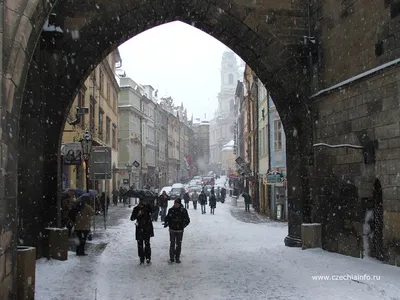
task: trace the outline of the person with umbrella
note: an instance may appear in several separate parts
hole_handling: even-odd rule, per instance
[[[136,206],[134,208],[131,215],[131,221],[136,221],[136,231],[135,235],[137,242],[138,251],[138,255],[140,259],[140,264],[144,264],[146,258],[147,264],[151,264],[151,251],[150,238],[154,236],[154,230],[151,217],[153,212],[151,205],[145,203],[143,197],[139,197],[139,204]]]
[[[86,241],[90,232],[92,219],[95,214],[94,210],[87,204],[90,198],[90,194],[87,193],[78,198],[71,210],[69,216],[74,221],[75,225],[75,233],[79,240],[79,244],[76,247],[76,256],[83,256],[87,255],[85,252],[85,247]]]

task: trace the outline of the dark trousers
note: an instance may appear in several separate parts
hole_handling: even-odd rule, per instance
[[[197,201],[193,201],[193,206],[196,211],[197,209]]]
[[[215,208],[210,208],[210,213],[213,214],[214,214],[215,210]]]
[[[250,209],[250,204],[246,203],[245,204],[245,211],[248,211],[249,213]]]
[[[77,255],[81,255],[85,253],[85,246],[88,235],[89,234],[89,230],[76,230],[75,233],[79,240],[79,244],[76,247],[76,253]]]
[[[181,258],[180,257],[181,251],[181,247],[183,235],[183,231],[181,232],[170,231],[170,259],[172,260]]]
[[[141,261],[143,262],[145,258],[150,260],[151,258],[151,250],[150,239],[145,239],[147,240],[137,240],[138,250],[138,255]]]
[[[165,222],[164,221],[166,214],[167,207],[161,207],[160,218],[161,216],[161,222]]]
[[[159,208],[157,207],[153,209],[155,210],[154,211],[152,215],[152,220],[154,221],[158,221],[159,212]]]
[[[204,204],[201,205],[202,214],[205,214],[206,212],[206,205]]]
[[[189,209],[189,202],[185,202],[185,209]]]

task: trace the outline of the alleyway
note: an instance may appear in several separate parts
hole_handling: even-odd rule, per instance
[[[356,259],[316,249],[306,250],[285,247],[283,241],[287,231],[286,224],[274,222],[254,215],[246,216],[239,208],[231,208],[229,200],[224,204],[218,204],[215,215],[201,215],[200,210],[195,211],[191,208],[189,212],[192,221],[185,232],[183,244],[182,265],[168,265],[168,233],[159,222],[155,223],[155,237],[152,241],[153,264],[149,266],[139,266],[134,235],[134,225],[129,220],[131,209],[119,207],[110,216],[110,225],[105,233],[95,236],[88,250],[89,257],[77,257],[71,252],[68,261],[64,262],[40,260],[37,266],[37,283],[36,300],[91,300],[159,299],[166,300],[211,299],[215,300],[300,299],[314,300],[359,299],[400,299],[400,269],[371,260]],[[379,275],[381,279],[375,281],[361,280],[331,281],[313,280],[312,276],[327,275]]]

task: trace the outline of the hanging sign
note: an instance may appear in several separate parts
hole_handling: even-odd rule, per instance
[[[74,142],[70,143],[64,143],[61,148],[61,152],[63,156],[63,164],[66,165],[81,165],[82,161],[82,148],[81,143],[77,142]]]

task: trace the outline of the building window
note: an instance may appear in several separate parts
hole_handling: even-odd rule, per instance
[[[103,127],[104,115],[104,111],[99,106],[99,115],[98,132],[99,138],[102,139],[103,135]]]
[[[234,82],[233,83],[234,79],[234,78],[233,74],[229,74],[228,76],[228,80],[229,84],[233,84]]]
[[[110,144],[110,140],[111,140],[110,136],[111,124],[111,119],[108,117],[106,117],[106,144]]]
[[[282,125],[281,120],[275,120],[274,123],[274,150],[277,151],[282,151]]]
[[[114,124],[112,124],[112,147],[115,149],[117,149],[117,126]]]

